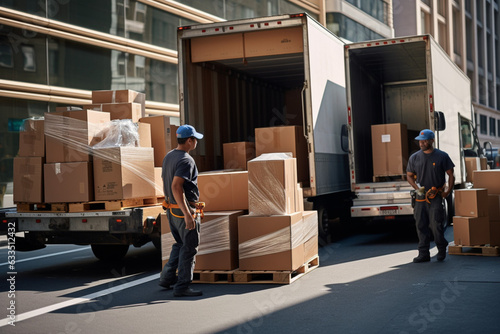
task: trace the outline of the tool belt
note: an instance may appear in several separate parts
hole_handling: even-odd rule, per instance
[[[437,188],[438,187],[433,187],[423,194],[419,194],[418,192],[414,190],[411,192],[412,200],[412,207],[416,206],[415,205],[415,202],[426,202],[430,204],[430,200],[434,199],[436,196],[440,195],[443,191],[443,187]]]
[[[169,210],[173,217],[184,219],[184,215],[182,215],[182,212],[178,204],[170,203],[165,200],[164,200],[162,204],[163,209],[165,210]],[[193,218],[195,218],[199,217],[202,219],[204,218],[204,214],[203,210],[205,206],[205,202],[189,202],[189,206],[194,209],[195,209],[194,213],[192,214]],[[179,214],[177,214],[172,211],[173,209],[177,209]]]

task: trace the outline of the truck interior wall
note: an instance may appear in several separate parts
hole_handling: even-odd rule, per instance
[[[189,83],[191,86],[185,88],[186,108],[185,112],[186,122],[192,125],[205,135],[203,140],[198,143],[198,148],[192,153],[200,171],[207,171],[223,169],[223,162],[222,147],[223,143],[255,140],[254,128],[287,125],[302,125],[302,120],[300,102],[300,88],[283,88],[214,62],[209,63],[188,63],[185,82]]]

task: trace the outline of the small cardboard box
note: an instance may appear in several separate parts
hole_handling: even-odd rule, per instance
[[[280,126],[278,127],[256,128],[255,131],[255,143],[256,155],[257,157],[265,153],[271,153],[290,152],[295,159],[296,157],[297,171],[297,180],[305,186],[309,185],[309,173],[308,154],[307,143],[303,133],[303,128],[300,126]]]
[[[473,171],[473,182],[474,188],[484,188],[488,189],[488,194],[500,194],[500,168],[495,170],[484,170],[478,171],[480,170]]]
[[[146,101],[144,93],[140,93],[136,91],[125,89],[127,90],[112,90],[92,91],[92,104],[113,103],[137,103],[141,105],[141,117],[145,116],[145,103]]]
[[[466,182],[473,182],[473,172],[476,170],[487,170],[487,159],[485,158],[473,157],[465,157],[466,173],[467,174],[466,178]]]
[[[16,203],[44,203],[43,180],[43,170],[44,158],[40,157],[15,157],[13,166],[14,166],[13,174],[14,178],[13,187],[13,201]]]
[[[200,231],[200,243],[196,259],[195,270],[233,270],[238,268],[238,222],[237,218],[243,214],[243,211],[228,211],[226,212],[207,212],[201,222]],[[161,214],[161,233],[162,255],[162,267],[166,264],[170,256],[171,249],[175,241],[172,235],[166,214]]]
[[[23,130],[19,134],[19,149],[18,156],[31,157],[45,157],[45,144],[44,123],[44,119],[25,119],[23,122]]]
[[[500,194],[488,194],[488,215],[491,221],[500,221]]]
[[[289,156],[283,153],[275,153],[273,154],[264,154],[248,162],[248,195],[250,215],[280,215],[293,213],[297,211],[296,204],[296,187],[297,183],[296,170],[296,159]]]
[[[472,217],[481,217],[488,216],[488,191],[484,188],[479,189],[465,189],[455,190],[455,216]]]
[[[44,165],[44,177],[45,199],[45,203],[61,203],[86,202],[94,200],[92,167],[92,163],[88,162],[69,162],[65,163],[50,163]]]
[[[154,149],[154,161],[155,167],[161,167],[165,156],[172,148],[171,139],[171,133],[170,122],[169,117],[165,116],[152,116],[148,117],[144,117],[139,120],[140,123],[146,123],[151,125],[152,146]]]
[[[252,159],[256,157],[256,153],[255,144],[251,142],[237,142],[233,143],[223,143],[224,169],[236,169],[247,170],[247,162]]]
[[[95,196],[96,200],[115,200],[154,197],[156,193],[155,190],[154,165],[153,148],[139,147],[113,147],[111,148],[102,148],[94,149],[94,166]]]
[[[152,147],[151,125],[152,124],[138,122],[140,123],[137,123],[138,128],[139,142],[139,146],[142,147]]]
[[[202,173],[198,175],[198,186],[200,193],[200,201],[205,202],[206,205],[204,211],[223,211],[248,210],[248,172],[244,171],[237,171],[233,172],[212,172]]]
[[[406,167],[408,159],[408,151],[407,128],[406,124],[396,123],[391,124],[380,124],[371,126],[372,150],[373,172],[373,176],[382,176],[401,175],[406,174]]]
[[[97,135],[102,131],[110,120],[110,113],[88,110],[81,110],[79,111],[72,111],[45,113],[45,122],[44,129],[45,133],[46,155],[46,163],[63,162],[78,162],[91,161],[90,150],[89,145],[97,139]]]
[[[120,103],[108,103],[96,104],[84,105],[83,108],[85,109],[97,111],[109,112],[111,120],[120,119],[131,119],[134,123],[138,122],[142,115],[142,108],[141,104],[137,103],[129,103],[124,102]]]
[[[293,225],[303,223],[302,211],[288,215],[264,216],[239,216],[238,221],[239,261],[239,270],[283,270],[292,271],[297,269],[303,265],[305,256],[304,249],[304,242],[300,242],[300,237],[301,229]]]
[[[484,245],[490,243],[490,223],[488,217],[466,217],[454,216],[453,219],[454,241],[455,245],[466,246],[471,246]]]

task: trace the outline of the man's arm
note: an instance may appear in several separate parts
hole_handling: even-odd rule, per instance
[[[418,190],[418,185],[416,183],[415,178],[415,174],[411,172],[407,172],[407,180],[410,185],[416,190]]]
[[[183,187],[184,182],[184,178],[178,176],[174,176],[171,187],[174,198],[180,209],[183,213],[186,226],[186,229],[191,230],[195,229],[195,221],[188,207],[187,207],[185,195]]]
[[[446,198],[451,192],[453,190],[455,178],[454,175],[454,168],[447,170],[446,173],[448,176],[448,181],[447,185],[444,190],[441,194],[443,198]]]

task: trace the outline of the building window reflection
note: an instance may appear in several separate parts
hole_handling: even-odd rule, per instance
[[[24,63],[23,67],[24,71],[35,72],[36,70],[36,59],[35,50],[33,46],[26,46],[26,45],[21,47],[22,53],[23,55]]]

